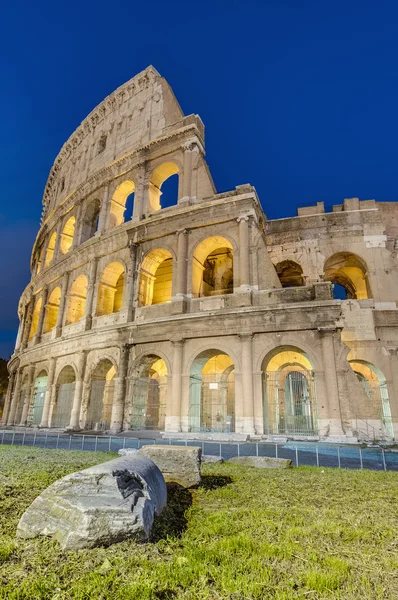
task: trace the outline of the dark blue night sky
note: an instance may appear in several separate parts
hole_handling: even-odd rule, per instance
[[[13,350],[17,326],[16,308],[20,293],[29,280],[29,253],[39,225],[42,194],[48,172],[62,144],[82,120],[108,94],[151,63],[169,81],[185,114],[199,113],[206,126],[207,157],[218,192],[249,182],[255,185],[269,219],[294,215],[297,207],[324,200],[328,208],[348,196],[397,202],[398,76],[398,3],[380,1],[234,0],[168,1],[77,1],[59,2],[5,0],[0,11],[1,35],[1,131],[0,164],[2,198],[0,212],[0,252],[3,259],[3,275],[0,279],[0,356],[7,358]]]

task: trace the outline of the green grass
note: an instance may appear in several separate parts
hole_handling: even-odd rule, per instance
[[[346,471],[305,467],[295,469],[270,471],[231,465],[204,465],[204,485],[197,490],[181,491],[170,486],[168,506],[155,525],[151,542],[144,544],[127,541],[105,548],[66,553],[51,539],[15,541],[15,529],[21,514],[42,489],[63,475],[108,459],[113,455],[23,448],[1,447],[0,452],[0,598],[10,600],[124,599],[151,600],[187,599],[230,600],[262,599],[285,600],[296,599],[393,600],[398,598],[398,474],[386,472]]]

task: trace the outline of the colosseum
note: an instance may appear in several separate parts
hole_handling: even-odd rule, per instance
[[[323,203],[299,209],[296,217],[268,220],[252,184],[239,185],[232,191],[217,193],[205,157],[204,126],[198,115],[184,116],[169,84],[150,66],[99,103],[64,144],[50,172],[44,193],[42,221],[31,255],[31,281],[22,294],[18,309],[20,324],[15,350],[9,363],[10,383],[2,419],[3,426],[117,433],[150,430],[169,437],[208,439],[308,439],[345,442],[372,439],[392,440],[398,436],[398,203],[348,198],[326,213]],[[174,202],[163,192],[178,179]]]

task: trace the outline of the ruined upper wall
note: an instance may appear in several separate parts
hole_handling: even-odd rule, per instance
[[[43,198],[43,217],[89,177],[108,164],[150,142],[184,125],[184,115],[168,83],[151,65],[113,92],[92,111],[64,144],[56,159],[48,177]]]

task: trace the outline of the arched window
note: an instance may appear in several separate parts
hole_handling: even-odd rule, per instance
[[[284,346],[275,349],[264,358],[262,368],[264,375],[263,383],[264,389],[264,426],[266,434],[277,435],[318,435],[318,429],[317,404],[314,374],[312,365],[307,355],[298,348],[290,346]]]
[[[371,297],[371,293],[367,273],[367,268],[365,263],[361,258],[354,254],[347,252],[340,252],[332,256],[325,262],[324,271],[324,281],[330,281],[335,284],[334,294],[335,298],[342,299],[346,298],[355,299],[366,299]]]
[[[92,430],[104,430],[109,429],[111,422],[111,418],[114,395],[114,379],[116,374],[116,370],[110,359],[103,359],[98,364],[92,374],[91,379],[91,386],[85,425],[85,429]]]
[[[179,167],[173,162],[164,162],[153,171],[150,181],[149,192],[149,211],[152,212],[174,205],[178,203],[178,179]],[[175,179],[173,183],[171,180],[166,188],[162,189],[164,183],[171,178]],[[163,191],[167,192],[163,198]]]
[[[112,197],[111,204],[109,225],[110,227],[117,226],[131,219],[132,218],[133,210],[135,186],[134,182],[130,180],[126,180],[117,187]]]
[[[190,432],[223,432],[230,433],[235,431],[235,384],[234,380],[235,366],[230,356],[222,351],[211,349],[200,353],[193,362],[190,375],[189,428]]]
[[[82,227],[81,242],[82,243],[93,237],[96,232],[98,228],[100,209],[101,205],[99,199],[95,199],[90,202],[84,214]]]
[[[57,322],[60,303],[61,293],[61,287],[56,287],[51,293],[47,302],[45,318],[43,328],[43,333],[46,333],[50,331],[55,327]]]
[[[196,248],[194,252],[192,268],[192,292],[194,297],[227,294],[232,293],[234,285],[233,278],[233,255],[231,242],[225,238],[220,236],[212,236],[202,241]]]
[[[112,262],[106,266],[102,274],[98,289],[97,310],[97,315],[105,315],[117,312],[121,309],[123,300],[124,281],[125,279],[124,272],[124,268],[122,264],[118,262]]]
[[[85,275],[79,275],[74,281],[69,292],[67,313],[66,320],[66,325],[78,322],[85,315],[85,310],[88,282]]]
[[[54,257],[54,252],[56,243],[56,239],[57,235],[56,232],[53,232],[49,240],[46,252],[45,265],[45,269],[49,266],[52,261]]]
[[[73,244],[73,241],[75,229],[75,220],[76,222],[74,215],[67,220],[64,226],[63,230],[61,234],[60,243],[60,250],[62,254],[66,254],[71,248]]]
[[[36,335],[38,326],[39,319],[42,303],[42,299],[40,296],[35,302],[34,308],[33,311],[31,325],[30,329],[29,340],[30,340]]]
[[[132,394],[132,411],[130,425],[131,429],[136,430],[141,430],[145,429],[154,430],[163,430],[165,426],[166,400],[167,394],[167,367],[163,359],[155,355],[147,355],[140,363],[136,369],[133,379]]]
[[[43,412],[46,389],[47,389],[48,377],[45,369],[38,374],[35,380],[34,385],[33,400],[32,404],[30,408],[30,413],[27,420],[30,425],[40,425],[42,417]]]
[[[145,257],[141,264],[140,273],[138,298],[140,306],[147,306],[171,301],[172,293],[172,278],[173,260],[169,251],[160,248],[151,251]]]
[[[276,271],[281,283],[283,288],[301,286],[305,285],[303,276],[303,272],[301,266],[297,263],[290,260],[286,260],[279,263],[275,266]]]

